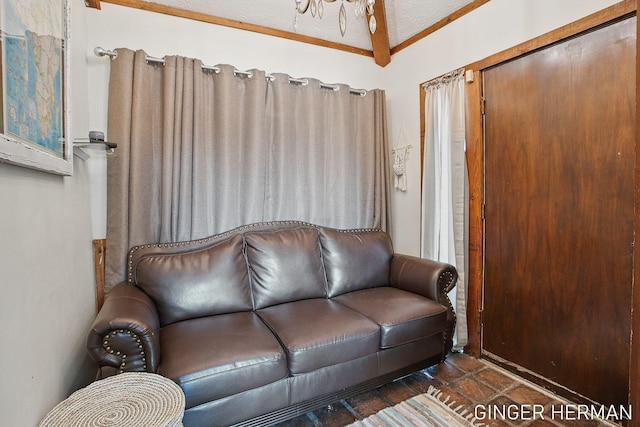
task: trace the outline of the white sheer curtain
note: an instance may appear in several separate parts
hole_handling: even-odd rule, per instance
[[[468,234],[468,180],[465,155],[464,70],[457,70],[423,85],[426,94],[424,107],[425,115],[424,164],[422,183],[422,215],[421,256],[453,264],[458,271],[459,278],[456,286],[449,295],[455,307],[457,320],[454,338],[454,350],[461,350],[468,342],[466,309]]]
[[[117,48],[117,57],[112,61],[109,88],[108,139],[118,143],[116,154],[108,159],[108,213],[106,269],[106,290],[125,278],[126,254],[132,246],[147,243],[166,243],[201,238],[250,223],[277,220],[299,220],[336,228],[376,227],[386,230],[389,220],[389,175],[384,92],[376,89],[363,95],[351,93],[346,85],[324,88],[316,79],[304,79],[292,84],[288,75],[276,74],[268,78],[264,70],[237,73],[231,65],[219,65],[219,72],[204,69],[200,60],[168,55],[163,63],[149,62],[145,52]]]

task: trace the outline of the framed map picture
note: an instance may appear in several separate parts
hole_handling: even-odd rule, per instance
[[[0,85],[2,100],[0,107],[0,161],[6,162],[63,175],[71,175],[73,171],[72,156],[72,142],[67,136],[69,125],[67,80],[69,65],[68,53],[70,0],[0,0],[0,43],[1,47],[0,66],[2,77]]]

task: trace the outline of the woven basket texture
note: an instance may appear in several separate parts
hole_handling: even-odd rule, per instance
[[[185,405],[185,397],[179,386],[171,380],[156,374],[146,373],[124,373],[97,381],[75,392],[49,412],[40,423],[38,427],[114,427],[118,426],[137,427],[181,427]]]

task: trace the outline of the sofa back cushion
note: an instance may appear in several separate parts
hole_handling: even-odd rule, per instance
[[[139,259],[134,267],[136,284],[155,301],[162,326],[183,320],[212,315],[241,311],[248,311],[252,309],[252,304],[246,262],[243,255],[243,236],[236,235],[210,247],[189,252],[170,254],[148,254]]]
[[[344,293],[362,289],[389,285],[389,275],[390,261],[393,255],[393,250],[390,238],[387,234],[381,231],[368,230],[342,231],[330,229],[321,229],[320,238],[324,263],[326,271],[328,291],[328,297],[334,297]]]
[[[278,304],[305,299],[326,297],[326,284],[321,256],[317,228],[300,228],[286,230],[245,233],[246,251],[255,310]]]

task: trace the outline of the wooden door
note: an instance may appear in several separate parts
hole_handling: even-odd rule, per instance
[[[483,352],[523,367],[549,380],[602,404],[624,404],[628,401],[634,213],[635,121],[635,57],[636,21],[634,17],[592,31],[483,71],[485,107],[485,264],[483,304]]]

